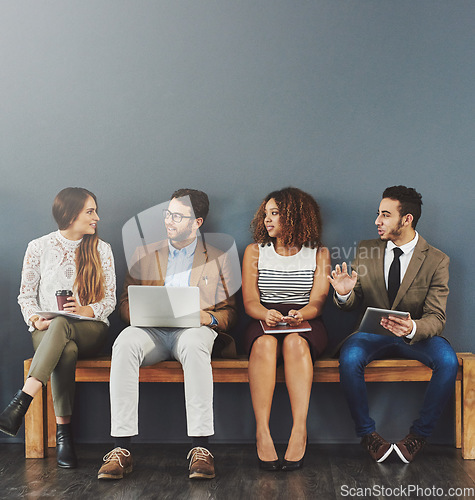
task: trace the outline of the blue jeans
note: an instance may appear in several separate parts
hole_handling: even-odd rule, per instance
[[[415,359],[432,369],[433,373],[425,394],[422,409],[418,419],[414,421],[410,431],[423,437],[430,436],[443,409],[454,389],[458,366],[457,356],[450,345],[444,338],[436,336],[428,338],[411,345],[405,342],[403,338],[359,332],[347,339],[341,348],[340,359],[340,381],[344,391],[355,426],[357,436],[361,437],[375,431],[375,423],[369,414],[366,386],[364,378],[365,367],[372,361],[378,359],[392,358]]]

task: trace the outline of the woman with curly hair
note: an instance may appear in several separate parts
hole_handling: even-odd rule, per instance
[[[244,343],[249,355],[249,378],[252,401],[256,420],[256,440],[259,466],[265,470],[294,470],[302,467],[307,443],[307,414],[313,378],[313,367],[315,359],[322,354],[327,344],[327,333],[320,315],[330,288],[326,277],[331,269],[330,253],[320,242],[321,228],[320,209],[313,197],[297,188],[288,187],[271,193],[264,199],[256,213],[251,225],[255,242],[247,247],[244,255],[242,288],[245,311],[252,319],[246,331]],[[289,441],[282,465],[278,458],[270,432],[269,421],[276,378],[277,361],[283,357],[286,384],[291,405],[293,424]],[[272,327],[285,322],[290,328],[299,326],[303,321],[308,321],[312,330],[303,332],[265,334],[260,322]]]
[[[57,464],[63,468],[74,468],[77,464],[71,432],[71,421],[74,399],[76,361],[78,357],[85,357],[97,354],[106,341],[109,323],[107,318],[115,308],[116,298],[115,294],[116,282],[113,257],[110,245],[99,239],[97,233],[98,220],[96,197],[88,190],[81,188],[64,188],[55,198],[52,209],[58,230],[30,242],[24,258],[20,292],[18,299],[24,319],[29,327],[35,352],[26,382],[0,416],[0,430],[12,436],[16,435],[23,421],[24,416],[33,398],[47,382],[50,377],[57,426],[56,437]],[[75,316],[59,315],[49,320],[44,313],[58,311],[59,306],[56,295],[62,295],[62,291],[70,294],[62,308],[66,314],[71,313]]]

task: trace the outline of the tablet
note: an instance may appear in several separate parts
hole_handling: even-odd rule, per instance
[[[380,322],[382,318],[387,318],[389,315],[398,316],[402,318],[407,318],[409,314],[408,312],[399,311],[395,310],[391,310],[368,307],[366,310],[362,320],[358,329],[358,331],[362,332],[385,335],[394,335],[390,331],[386,329],[381,326]]]

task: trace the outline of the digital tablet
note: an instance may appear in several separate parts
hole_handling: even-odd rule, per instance
[[[362,320],[358,329],[358,331],[363,332],[376,334],[389,335],[394,335],[390,331],[382,327],[380,323],[382,318],[387,318],[389,315],[398,316],[402,318],[407,318],[409,314],[408,312],[399,311],[395,310],[391,310],[368,307],[366,310]]]

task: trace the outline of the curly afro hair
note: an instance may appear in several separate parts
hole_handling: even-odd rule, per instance
[[[285,246],[306,246],[311,248],[315,248],[321,246],[321,233],[322,225],[319,205],[311,195],[297,188],[291,187],[287,187],[277,191],[269,193],[259,207],[251,223],[251,230],[253,234],[253,238],[256,243],[265,244],[274,242],[275,238],[270,237],[264,224],[265,214],[265,206],[269,200],[274,199],[279,210],[280,222],[282,229],[282,241]]]

